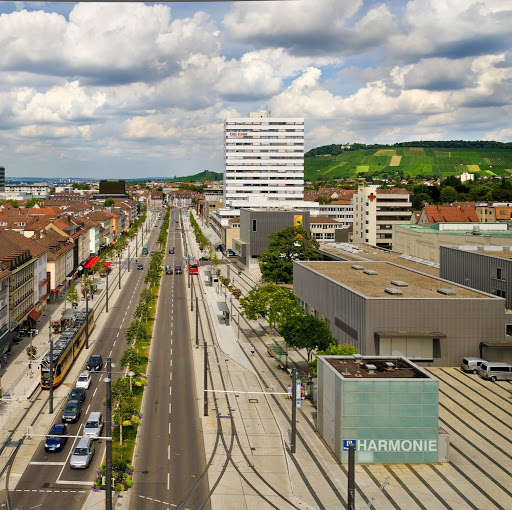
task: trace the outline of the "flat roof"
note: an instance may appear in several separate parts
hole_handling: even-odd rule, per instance
[[[345,379],[417,379],[436,379],[435,377],[403,357],[390,357],[378,356],[374,357],[366,356],[362,356],[359,360],[351,356],[321,356],[322,359],[331,366]]]
[[[484,255],[491,257],[503,258],[504,259],[511,260],[512,258],[512,251],[508,250],[499,250],[495,251],[491,250],[475,250],[475,252],[479,254]]]
[[[496,299],[496,297],[477,290],[470,289],[446,280],[423,273],[388,262],[379,262],[369,261],[357,263],[342,261],[305,261],[296,263],[320,274],[360,294],[370,298],[387,298],[391,299],[408,298],[467,299],[467,298]],[[385,291],[385,289],[394,289],[402,294],[393,295]],[[437,289],[444,289],[448,293],[440,293]],[[366,270],[376,274],[366,274]]]
[[[343,243],[324,243],[317,251],[326,253],[350,261],[386,261],[436,276],[440,274],[439,268],[434,266],[427,261],[423,263],[408,259],[401,258],[401,253],[380,249],[370,245],[365,244]]]
[[[477,239],[480,237],[491,237],[512,238],[512,230],[486,230],[483,226],[477,235],[473,234],[472,226],[485,225],[485,223],[481,224],[477,223],[462,223],[461,226],[466,228],[461,228],[461,230],[442,230],[436,227],[437,224],[430,225],[408,224],[398,224],[394,226],[398,228],[403,228],[414,232],[430,234],[447,235],[471,236]]]

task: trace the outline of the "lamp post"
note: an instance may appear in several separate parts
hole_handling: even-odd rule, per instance
[[[103,379],[106,384],[106,423],[105,421],[106,429],[106,465],[105,469],[106,481],[106,504],[105,506],[106,510],[112,510],[112,438],[111,413],[112,409],[111,394],[111,369],[112,365],[110,356],[107,359],[107,376]]]
[[[126,374],[129,376],[130,380],[130,393],[132,393],[132,377],[136,375],[133,371],[130,371]]]
[[[208,362],[207,347],[207,343],[205,339],[204,342],[204,416],[208,416],[208,391],[207,370]]]
[[[129,273],[130,271],[130,245],[129,242],[127,248],[128,248],[128,252],[127,267]]]
[[[118,265],[119,273],[118,288],[121,289],[121,254],[119,251],[118,256],[118,260],[119,264]]]
[[[108,270],[106,273],[106,313],[108,313],[108,299],[109,297],[108,292],[109,288],[108,277]]]
[[[89,288],[87,288],[86,291],[86,349],[89,349],[89,315],[88,302],[88,298]]]

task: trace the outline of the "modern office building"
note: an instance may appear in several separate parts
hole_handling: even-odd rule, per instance
[[[374,185],[360,186],[353,198],[353,239],[355,243],[365,243],[375,246],[394,250],[393,241],[393,226],[399,224],[409,224],[411,220],[411,211],[410,192],[403,189],[381,189]]]
[[[294,265],[294,292],[307,313],[323,319],[334,337],[341,343],[352,343],[363,356],[403,356],[423,366],[458,366],[464,356],[479,356],[482,342],[495,341],[504,343],[507,318],[504,299],[442,279],[436,276],[388,262],[365,261],[356,263],[352,262],[296,261]]]
[[[425,463],[448,462],[449,437],[438,428],[439,381],[428,372],[403,357],[318,356],[318,432],[338,459],[344,463],[348,462],[348,444],[355,444],[355,460],[357,464],[378,463],[394,464],[401,463]]]
[[[0,192],[3,192],[5,188],[5,167],[0,166]]]
[[[272,207],[272,202],[295,202],[302,201],[304,196],[304,118],[272,118],[267,111],[250,112],[248,118],[227,118],[224,124],[225,150],[224,203],[226,207],[237,209],[245,207]]]

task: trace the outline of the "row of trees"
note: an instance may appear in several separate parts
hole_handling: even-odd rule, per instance
[[[269,283],[264,285],[253,287],[246,296],[240,299],[241,308],[245,317],[250,320],[256,320],[261,317],[266,319],[269,324],[269,332],[272,337],[275,328],[283,338],[288,346],[306,350],[307,354],[308,365],[313,371],[316,376],[316,360],[311,359],[313,351],[318,351],[317,354],[327,351],[340,355],[349,355],[358,352],[352,344],[338,344],[337,340],[333,337],[324,321],[310,315],[305,315],[302,308],[292,290],[278,286],[274,283]]]
[[[204,234],[201,229],[194,216],[191,211],[189,219],[194,231],[195,238],[201,252],[207,253],[210,260],[211,265],[215,268],[219,265],[220,261],[218,257],[214,248],[209,240]]]

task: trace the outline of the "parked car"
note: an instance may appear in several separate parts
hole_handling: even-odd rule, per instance
[[[143,264],[138,264],[137,266],[137,270],[143,270]]]
[[[177,265],[174,270],[175,274],[182,274],[182,270],[181,266]]]
[[[485,362],[487,361],[480,358],[474,357],[467,357],[462,360],[461,364],[461,368],[466,372],[472,372],[473,374],[477,374],[479,370],[480,365]]]
[[[158,227],[158,225],[154,225],[154,229],[157,229]]]
[[[153,249],[150,253],[151,256],[155,254],[155,252]]]
[[[77,469],[84,469],[89,467],[95,452],[95,448],[94,443],[92,439],[88,437],[82,437],[79,441],[72,453],[70,460],[70,467]]]
[[[83,404],[86,398],[86,389],[82,387],[76,387],[74,388],[73,388],[69,396],[70,401],[71,400],[78,400]]]
[[[82,388],[86,390],[90,387],[92,380],[90,373],[91,372],[85,371],[79,375],[76,385],[77,388]]]
[[[94,372],[99,370],[102,368],[103,364],[102,356],[97,354],[92,354],[94,355],[91,355],[87,364],[87,370],[91,372]]]
[[[507,363],[497,362],[488,362],[486,361],[480,364],[479,371],[479,376],[485,379],[490,379],[493,383],[497,380],[512,380],[512,365]]]
[[[175,250],[174,252],[174,248],[170,249],[169,249],[168,253],[170,254],[174,254]]]
[[[45,452],[60,452],[63,448],[67,442],[68,436],[68,430],[66,424],[59,423],[52,426],[45,440]]]
[[[91,412],[84,426],[84,436],[90,437],[94,439],[98,438],[101,434],[102,430],[104,424],[102,414],[101,412]]]
[[[73,423],[78,421],[81,415],[82,407],[82,402],[78,400],[74,399],[67,400],[67,402],[63,410],[62,419],[63,422],[73,422]]]

